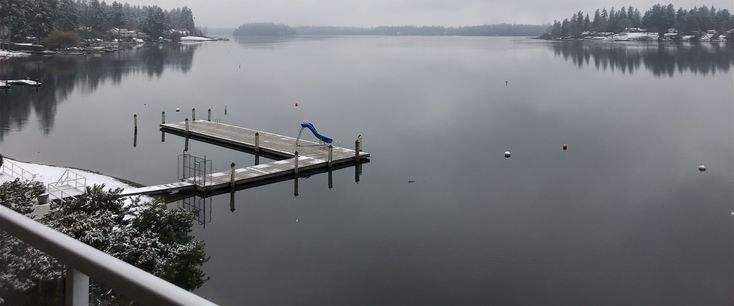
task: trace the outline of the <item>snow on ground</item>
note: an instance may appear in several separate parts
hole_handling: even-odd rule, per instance
[[[56,182],[59,180],[66,170],[69,170],[77,173],[86,178],[87,185],[90,186],[103,184],[107,187],[112,188],[135,188],[135,187],[120,181],[114,178],[86,171],[61,167],[43,165],[23,162],[12,160],[5,158],[6,163],[7,162],[13,163],[30,172],[36,175],[35,180],[40,182],[45,185]],[[4,173],[0,173],[0,184],[5,182],[14,180],[16,178]]]
[[[67,170],[74,172],[86,178],[86,185],[91,186],[105,184],[105,190],[120,188],[127,189],[136,187],[111,177],[91,172],[63,167],[45,165],[16,161],[5,157],[3,167],[6,168],[13,164],[35,175],[34,180],[42,183],[46,186],[50,183],[54,183],[58,181]],[[0,184],[17,179],[17,178],[0,170]],[[140,196],[141,202],[147,202],[153,199],[146,196]],[[125,203],[130,203],[131,199],[127,198]]]
[[[0,50],[0,58],[6,58],[23,57],[30,56],[30,53],[12,51]]]
[[[180,38],[180,41],[214,41],[214,39],[209,38],[205,37],[191,36],[185,36]]]

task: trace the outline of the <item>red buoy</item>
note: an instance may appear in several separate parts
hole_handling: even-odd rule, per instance
[[[568,148],[568,145],[567,144],[563,144],[563,149],[565,152]]]

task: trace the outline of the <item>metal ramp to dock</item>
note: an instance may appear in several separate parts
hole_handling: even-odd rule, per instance
[[[172,183],[159,185],[136,188],[132,188],[123,190],[120,194],[120,196],[148,195],[162,194],[167,193],[173,193],[178,191],[187,190],[195,188],[195,184],[188,182],[178,182]]]
[[[215,173],[200,171],[202,167],[206,170],[207,161],[182,159],[185,165],[194,164],[193,169],[199,169],[179,178],[182,182],[124,190],[122,196],[149,194],[160,194],[195,190],[201,192],[210,192],[245,185],[254,185],[287,177],[298,177],[300,173],[318,170],[328,170],[334,167],[360,163],[369,161],[370,154],[361,150],[361,137],[356,140],[354,149],[321,145],[315,141],[300,140],[297,146],[297,138],[205,120],[191,121],[187,120],[183,122],[160,124],[161,131],[209,143],[279,160],[273,162],[247,167],[235,168]],[[179,157],[179,163],[183,162]]]
[[[62,175],[60,179],[57,182],[48,184],[47,192],[51,201],[56,200],[63,202],[68,199],[84,194],[86,190],[86,178],[83,176],[73,171],[67,169]]]
[[[31,172],[23,168],[16,163],[8,159],[4,159],[4,161],[0,167],[0,172],[7,175],[10,175],[11,177],[18,178],[25,181],[33,181],[37,175],[37,174]]]

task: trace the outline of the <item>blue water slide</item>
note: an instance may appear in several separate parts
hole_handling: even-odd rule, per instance
[[[313,124],[309,122],[305,122],[301,124],[301,128],[302,127],[301,131],[305,128],[309,129],[313,134],[316,138],[325,143],[330,144],[333,142],[333,139],[327,136],[323,135],[318,132]],[[299,136],[300,138],[300,134],[299,132]]]

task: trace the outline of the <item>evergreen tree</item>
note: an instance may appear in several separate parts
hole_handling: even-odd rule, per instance
[[[111,27],[116,28],[125,28],[126,24],[125,15],[123,11],[123,5],[116,1],[112,3],[110,10],[110,23]]]
[[[57,9],[58,4],[56,0],[38,0],[34,2],[32,20],[32,26],[31,31],[32,35],[38,38],[43,38],[54,29],[53,23],[56,19]]]
[[[609,16],[607,11],[606,8],[604,8],[601,13],[601,17],[600,21],[599,26],[600,31],[607,31],[609,20]]]
[[[104,27],[105,19],[104,17],[105,13],[102,6],[98,0],[90,0],[89,7],[88,26],[93,30],[91,31],[100,32],[104,31]]]
[[[74,31],[78,29],[79,25],[79,13],[75,4],[72,0],[60,0],[58,5],[58,9],[54,23],[56,29],[62,31]]]
[[[161,8],[157,7],[149,7],[146,18],[143,24],[143,31],[145,32],[153,38],[157,38],[163,36],[164,32],[170,28],[170,24],[167,17],[165,13]]]
[[[594,31],[602,31],[600,24],[601,24],[601,14],[599,9],[596,9],[595,13],[594,14],[593,20],[591,24],[591,30]]]

